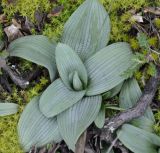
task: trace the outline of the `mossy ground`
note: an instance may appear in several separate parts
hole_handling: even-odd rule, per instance
[[[37,22],[35,20],[35,11],[38,10],[49,13],[52,9],[58,6],[63,6],[63,9],[58,16],[51,17],[50,22],[45,24],[43,29],[41,33],[49,37],[54,39],[59,40],[63,30],[64,24],[69,17],[84,0],[58,0],[56,4],[53,0],[2,0],[3,11],[7,16],[9,23],[17,12],[22,16],[26,17],[33,22]],[[20,111],[15,115],[10,116],[6,117],[0,117],[0,153],[21,153],[23,152],[20,148],[17,135],[17,123],[22,110],[26,104],[31,98],[41,92],[45,86],[48,82],[48,79],[42,76],[38,83],[31,87],[25,90],[20,90],[13,86],[13,90],[11,95],[7,93],[0,93],[0,99],[3,99],[17,103],[20,105]],[[140,10],[147,6],[152,6],[160,4],[160,2],[153,0],[154,1],[146,0],[101,0],[106,9],[109,13],[111,20],[112,28],[110,42],[122,41],[126,41],[130,43],[132,47],[135,52],[145,52],[141,50],[135,35],[130,34],[131,22],[129,22],[131,15],[131,10]],[[141,84],[141,79],[144,74],[139,70],[135,75]],[[32,66],[27,62],[22,61],[22,69],[29,68]],[[156,124],[155,129],[160,135],[160,125]],[[157,41],[156,38],[152,38],[149,40],[152,45]],[[160,21],[158,18],[155,22],[157,27],[160,27]],[[152,68],[149,67],[147,70],[148,74],[152,73]],[[0,38],[3,34],[2,29],[0,26]],[[159,100],[160,94],[157,96]],[[157,118],[160,116],[156,114]],[[33,29],[33,33],[37,33],[34,31]],[[160,93],[160,88],[158,92]]]

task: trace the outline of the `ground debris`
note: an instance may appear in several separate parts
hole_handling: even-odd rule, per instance
[[[160,7],[148,7],[144,9],[144,12],[147,13],[152,13],[156,15],[160,15]]]
[[[7,36],[9,42],[10,42],[18,38],[23,36],[23,35],[20,30],[21,29],[13,24],[5,28],[4,29],[4,30]]]

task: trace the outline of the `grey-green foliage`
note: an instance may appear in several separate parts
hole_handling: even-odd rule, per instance
[[[121,129],[117,132],[118,136],[118,137],[123,144],[128,148],[135,153],[158,153],[157,146],[160,146],[160,137],[154,134],[144,130],[140,128],[138,128],[132,125],[126,124],[124,124]]]
[[[79,92],[72,90],[68,90],[68,89],[63,83],[61,79],[57,79],[48,87],[46,91],[44,91],[40,99],[39,106],[40,104],[40,109],[47,117],[51,117],[55,116],[73,105],[75,103],[80,100],[84,96],[85,92],[86,91],[77,91]]]
[[[142,94],[141,90],[137,82],[134,78],[130,78],[132,79],[129,79],[126,81],[124,83],[121,90],[120,95],[120,106],[121,108],[128,109],[134,106],[135,105]],[[149,107],[146,112],[145,111],[144,117],[146,117],[152,121],[154,122],[154,118],[151,108]]]
[[[146,111],[144,115],[138,118],[131,121],[132,122],[129,123],[133,125],[125,124],[123,125],[121,129],[119,129],[117,133],[118,137],[123,144],[128,148],[135,153],[157,153],[156,147],[160,147],[160,137],[159,137],[154,134],[153,133],[154,117],[150,107],[146,110]],[[127,109],[132,107],[135,105],[142,94],[142,93],[138,84],[136,80],[132,78],[125,81],[122,87],[120,94],[120,106],[123,108]]]
[[[18,129],[19,139],[23,147],[26,152],[29,150],[30,150],[31,146],[40,147],[48,143],[53,142],[58,142],[62,139],[58,129],[58,126],[56,117],[54,118],[50,118],[50,119],[44,116],[40,110],[39,111],[38,103],[40,96],[33,98],[29,104],[27,105],[22,114],[18,124]]]
[[[18,111],[18,105],[14,103],[6,103],[0,102],[0,116],[4,116],[14,114]]]
[[[109,91],[106,92],[102,95],[103,99],[104,100],[109,99],[113,97],[119,93],[122,87],[123,83],[122,81],[120,84],[119,84],[115,87]]]
[[[52,82],[50,86],[43,92],[41,96],[32,100],[25,109],[20,119],[18,126],[20,141],[25,150],[28,151],[33,146],[42,146],[53,141],[57,142],[61,137],[67,143],[68,147],[74,151],[76,143],[79,137],[96,118],[101,114],[100,110],[102,101],[102,94],[109,91],[112,93],[107,97],[109,98],[117,94],[120,90],[125,78],[121,75],[132,65],[132,52],[128,43],[122,42],[116,43],[106,46],[109,40],[110,28],[110,22],[109,17],[104,8],[98,0],[86,0],[73,14],[64,26],[64,31],[62,37],[62,42],[55,45],[50,42],[45,36],[29,36],[16,40],[10,45],[9,49],[11,56],[18,56],[27,59],[44,66],[49,70],[51,79],[53,79],[56,73],[56,67],[59,74],[59,78]],[[104,121],[105,112],[104,109],[100,118]],[[98,125],[103,126],[103,122],[102,122]],[[43,128],[46,124],[47,129]],[[44,125],[40,125],[42,121]]]
[[[105,120],[105,106],[102,102],[101,108],[94,122],[95,124],[98,128],[102,128],[104,126]]]
[[[100,4],[98,0],[86,0],[72,15],[66,23],[65,25],[63,34],[62,39],[62,43],[64,43],[68,45],[74,49],[82,59],[83,60],[84,60],[91,56],[98,51],[105,47],[109,40],[110,26],[110,22],[108,14],[106,12],[105,8],[101,5]]]
[[[91,97],[86,97],[81,100],[75,105],[72,107],[71,107],[57,116],[58,123],[59,127],[59,131],[60,129],[62,136],[63,134],[63,139],[67,142],[68,146],[73,150],[75,150],[75,141],[76,143],[79,137],[84,131],[93,121],[96,117],[100,109],[101,103],[101,96],[93,96]]]
[[[50,40],[45,36],[39,35],[33,35],[31,36],[26,36],[21,38],[14,41],[9,45],[8,50],[10,54],[10,56],[20,57],[28,60],[35,63],[45,67],[48,69],[50,75],[50,79],[53,81],[56,75],[55,57],[54,50],[55,52],[56,43],[55,43]]]

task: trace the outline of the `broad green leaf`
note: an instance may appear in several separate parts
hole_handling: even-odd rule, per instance
[[[88,73],[89,79],[87,92],[86,94],[90,96],[93,95],[100,94],[110,90],[119,84],[125,79],[122,75],[130,66],[132,62],[131,63],[132,53],[130,47],[127,43],[126,43],[118,42],[120,43],[115,43],[106,47],[88,59],[85,63],[86,68]]]
[[[66,142],[70,149],[75,150],[75,145],[79,137],[88,127],[95,119],[97,116],[101,106],[101,100],[102,100],[101,96],[94,96],[90,97],[86,97],[84,98],[74,105],[67,110],[63,112],[57,116],[58,126],[61,134],[65,142]]]
[[[27,36],[17,39],[10,44],[8,50],[10,52],[10,56],[14,56],[23,58],[39,65],[43,66],[47,68],[49,72],[51,80],[53,81],[53,78],[54,80],[56,74],[55,57],[55,47],[56,47],[55,43],[51,42],[47,37],[40,35],[33,35],[31,36]]]
[[[102,128],[104,126],[105,120],[105,105],[103,104],[102,103],[101,108],[94,122],[95,124],[98,128]]]
[[[115,87],[109,91],[108,91],[102,95],[103,100],[109,99],[117,95],[120,91],[122,87],[123,83],[123,82],[119,84]]]
[[[41,96],[39,103],[40,109],[43,114],[47,117],[53,117],[58,114],[62,112],[70,107],[74,104],[78,102],[84,96],[85,92],[84,90],[82,91],[77,91],[69,90],[63,83],[61,79],[57,79],[45,90]]]
[[[131,123],[133,125],[140,128],[145,130],[148,131],[153,132],[153,128],[154,122],[148,118],[144,116],[142,116],[137,119],[132,120]]]
[[[133,107],[137,102],[142,94],[141,90],[137,82],[134,78],[130,79],[127,79],[129,80],[125,81],[122,87],[120,94],[120,107],[125,108],[123,109],[127,109]],[[150,107],[146,110],[146,111],[144,115],[144,116],[148,118],[154,122],[154,116]]]
[[[9,55],[9,54],[6,50],[1,52],[0,53],[0,59],[6,59]]]
[[[69,45],[70,46],[76,51],[83,60],[85,60],[96,52],[105,47],[109,40],[110,30],[110,20],[108,14],[105,9],[100,3],[99,0],[86,0],[72,15],[66,23],[64,27],[64,31],[62,37],[62,42]]]
[[[18,111],[18,105],[14,103],[1,103],[0,101],[0,116],[4,116],[14,114]]]
[[[54,142],[58,142],[62,140],[58,129],[58,126],[56,117],[54,118],[50,118],[50,119],[46,117],[40,112],[38,103],[39,99],[39,97],[36,97],[31,100],[31,101],[26,107],[23,112],[20,118],[18,125],[18,129],[19,139],[21,144],[23,148],[26,152],[30,150],[33,146],[37,147],[41,147],[49,143]]]
[[[157,153],[156,147],[160,146],[160,137],[152,133],[148,132],[144,130],[133,126],[128,124],[124,124],[121,129],[117,132],[119,140],[128,148],[133,152],[136,153]]]
[[[73,73],[73,79],[74,77],[74,72],[76,72],[78,73],[77,77],[78,76],[80,80],[84,85],[84,88],[87,84],[87,72],[81,60],[75,52],[67,45],[60,43],[59,43],[56,48],[56,62],[57,66],[60,76],[62,79],[65,85],[69,88],[71,88],[73,82],[70,79],[72,75]]]

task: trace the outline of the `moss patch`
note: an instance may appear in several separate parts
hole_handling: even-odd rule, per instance
[[[49,11],[51,9],[51,5],[49,1],[47,0],[24,0],[26,1],[22,0],[11,0],[13,1],[6,0],[2,0],[2,5],[4,13],[8,16],[9,19],[11,19],[17,12],[21,14],[20,15],[24,17],[28,17],[31,21],[35,21],[35,12],[38,10],[44,12]]]
[[[20,115],[20,113],[18,113],[18,114],[10,116],[4,117],[0,117],[0,153],[23,153],[23,151],[22,151],[20,146],[18,142],[17,127],[18,120]]]

